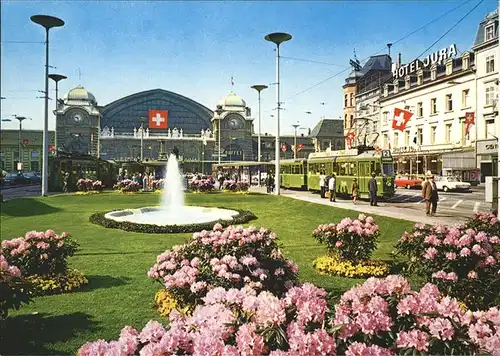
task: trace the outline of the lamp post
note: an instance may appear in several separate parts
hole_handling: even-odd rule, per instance
[[[297,121],[297,124],[292,125],[294,128],[294,159],[298,158],[297,157],[297,130],[300,125]]]
[[[258,105],[259,109],[258,126],[258,162],[261,162],[261,91],[268,88],[268,86],[266,85],[253,85],[251,88],[255,89],[258,93]],[[261,173],[260,166],[259,164],[258,173],[258,185],[260,188],[261,184]]]
[[[31,120],[31,118],[29,118],[21,116],[13,115],[14,119],[18,120],[19,122],[18,146],[18,150],[19,158],[18,163],[21,163],[21,166],[23,161],[22,146],[22,122],[25,120]],[[9,119],[2,119],[1,121],[7,122],[11,122],[13,120]],[[23,169],[22,165],[21,167],[16,167],[18,171],[24,170]]]
[[[220,166],[221,162],[221,115],[223,112],[222,106],[221,108],[219,105],[215,111],[217,115],[218,120],[217,122],[218,142],[218,163]]]
[[[55,100],[55,110],[57,111],[58,105],[58,82],[62,80],[67,79],[67,77],[63,75],[57,74],[50,74],[48,77],[54,81],[56,90],[55,91],[56,95]],[[56,134],[54,140],[55,146],[57,149],[57,134]],[[56,114],[56,121],[57,119],[57,113]],[[56,127],[56,131],[57,133],[57,125]]]
[[[144,150],[144,141],[143,143],[144,135],[144,127],[145,117],[140,117],[141,125],[141,139],[140,143],[141,147],[140,152],[140,159],[142,163],[144,156],[143,158]]]
[[[41,192],[42,196],[46,196],[48,191],[48,120],[48,84],[49,76],[48,72],[49,66],[49,30],[54,27],[60,27],[64,25],[64,21],[56,17],[44,15],[34,15],[30,18],[32,22],[40,25],[45,28],[46,34],[45,48],[46,52],[45,75],[45,113],[44,118],[43,141],[42,153],[43,157],[42,162],[42,190]]]
[[[280,112],[281,108],[280,95],[280,53],[279,55],[280,44],[293,38],[289,33],[272,33],[265,36],[265,40],[272,42],[276,44],[276,84],[277,106],[276,130],[275,147],[275,181],[276,187],[275,194],[280,196]]]

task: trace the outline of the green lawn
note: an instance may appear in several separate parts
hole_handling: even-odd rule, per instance
[[[23,236],[26,231],[53,229],[58,233],[67,231],[80,243],[80,250],[71,260],[72,267],[79,269],[89,278],[89,284],[82,291],[69,294],[36,298],[34,303],[23,307],[17,312],[12,312],[0,331],[0,354],[74,354],[83,343],[94,340],[117,338],[122,327],[128,325],[141,329],[150,318],[162,320],[152,307],[153,295],[160,287],[147,278],[146,272],[155,261],[157,255],[174,245],[183,243],[191,234],[181,234],[167,235],[134,233],[105,228],[89,223],[88,218],[93,212],[156,205],[160,196],[153,194],[123,195],[106,193],[92,196],[60,196],[11,200],[1,206],[1,240]],[[318,224],[338,221],[345,216],[356,217],[358,213],[281,197],[252,194],[247,195],[219,194],[214,195],[188,194],[186,198],[188,204],[239,208],[250,210],[259,218],[250,224],[269,228],[277,233],[286,256],[299,264],[301,280],[311,282],[337,294],[341,293],[358,281],[350,279],[320,276],[312,269],[312,260],[326,252],[325,247],[318,245],[310,234]],[[404,231],[411,228],[413,223],[406,221],[374,216],[382,231],[381,241],[374,257],[388,260],[393,244]]]

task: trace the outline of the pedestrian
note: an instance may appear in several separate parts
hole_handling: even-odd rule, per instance
[[[434,180],[434,176],[430,171],[426,171],[426,180],[422,187],[422,196],[424,200],[425,198],[426,204],[426,216],[434,216],[436,213],[438,200],[439,200],[437,188],[436,184]]]
[[[328,185],[330,197],[330,202],[335,202],[336,200],[336,179],[334,174],[332,174],[328,182]]]
[[[326,187],[325,184],[325,177],[326,179],[324,172],[321,172],[320,176],[319,177],[320,192],[320,196],[321,198],[325,198]]]
[[[352,190],[352,195],[353,203],[356,204],[357,204],[358,195],[359,191],[359,187],[357,182],[357,178],[355,178],[353,179]]]
[[[67,172],[64,174],[63,183],[63,192],[66,193],[68,192],[69,186],[68,188],[69,182],[70,174],[71,173]]]
[[[224,179],[224,175],[221,173],[219,173],[218,178],[219,185],[219,189],[220,191],[223,187]]]
[[[372,206],[378,206],[377,201],[377,193],[378,189],[377,185],[376,176],[375,172],[372,172],[372,177],[369,181],[370,204]]]

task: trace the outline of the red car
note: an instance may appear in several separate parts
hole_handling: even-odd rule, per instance
[[[415,176],[403,176],[405,175],[396,177],[395,181],[395,185],[396,187],[409,189],[414,188],[421,188],[422,186],[422,180]]]

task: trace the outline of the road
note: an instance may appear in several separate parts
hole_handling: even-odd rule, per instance
[[[6,200],[23,197],[37,196],[41,196],[41,184],[35,184],[33,185],[29,185],[9,186],[5,187],[0,190],[3,194],[3,199]]]

